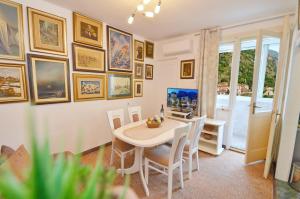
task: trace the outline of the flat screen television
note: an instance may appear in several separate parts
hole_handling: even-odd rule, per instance
[[[198,90],[196,89],[173,88],[168,88],[167,91],[167,105],[171,110],[176,111],[183,112],[187,112],[194,111],[194,114],[196,114],[198,109]]]

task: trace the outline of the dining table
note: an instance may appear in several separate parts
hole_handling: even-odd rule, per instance
[[[145,148],[150,148],[158,146],[173,140],[175,133],[175,129],[186,126],[187,124],[183,122],[171,119],[166,118],[162,123],[160,127],[156,128],[148,128],[145,120],[143,120],[127,124],[113,131],[113,135],[117,138],[131,145],[135,146],[134,162],[132,166],[124,170],[124,174],[133,174],[139,172],[143,187],[146,195],[149,196],[149,190],[144,177],[143,170],[143,153]],[[120,170],[117,171],[120,172]]]

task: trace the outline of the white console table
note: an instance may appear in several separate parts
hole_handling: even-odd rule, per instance
[[[211,119],[207,118],[209,119],[206,119],[204,128],[201,135],[199,145],[199,150],[209,153],[213,155],[219,155],[223,152],[224,148],[222,146],[223,140],[224,126],[226,122],[224,121]],[[192,122],[194,126],[194,122],[200,117],[196,116],[191,119],[189,119],[168,115],[168,118],[184,122]],[[204,133],[212,135],[212,139],[209,140],[204,138]]]
[[[202,151],[215,155],[219,155],[223,152],[224,148],[222,146],[224,129],[225,121],[211,119],[207,119],[205,123],[204,129],[203,129],[199,144],[199,149]],[[204,134],[208,134],[212,136],[212,139],[207,139],[203,136]]]

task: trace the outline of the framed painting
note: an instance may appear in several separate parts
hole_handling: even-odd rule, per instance
[[[74,97],[74,101],[81,101],[94,100],[105,99],[106,79],[105,75],[95,75],[85,74],[73,73],[73,79]]]
[[[55,54],[66,56],[67,55],[66,34],[66,19],[55,15],[38,10],[28,7],[28,22],[29,28],[30,46],[30,50],[33,51],[46,53]]]
[[[134,97],[143,97],[143,81],[137,80],[135,81],[134,82],[134,89],[135,87],[134,92]]]
[[[81,45],[73,43],[73,69],[76,71],[96,72],[102,73],[105,72],[105,50],[88,46]]]
[[[68,59],[64,58],[60,58],[38,55],[28,54],[28,67],[29,73],[30,89],[31,99],[34,104],[42,104],[57,103],[70,102],[69,71]]]
[[[114,99],[132,98],[133,96],[132,74],[120,73],[108,73],[107,76],[107,99],[111,100]]]
[[[86,16],[84,16],[78,13],[73,13],[73,25],[74,41],[77,42],[102,48],[103,46],[103,23],[100,21],[95,20]]]
[[[0,13],[1,31],[0,44],[1,42],[0,55],[0,59],[19,60],[24,60],[25,58],[24,49],[23,18],[22,5],[8,0],[0,0]]]
[[[144,61],[144,42],[138,40],[134,40],[134,55],[135,61],[145,62]]]
[[[145,50],[146,48],[145,53],[146,58],[150,58],[153,59],[154,57],[154,43],[153,43],[149,41],[145,41]]]
[[[145,66],[145,79],[149,80],[153,80],[153,65],[147,64]]]
[[[134,78],[137,79],[143,79],[144,75],[144,64],[139,62],[135,62],[135,63]]]
[[[14,64],[0,63],[0,103],[6,103],[17,102],[28,101],[27,91],[26,72],[25,65],[23,64]]]
[[[107,26],[107,33],[108,55],[108,70],[113,71],[128,72],[132,72],[133,64],[132,39],[132,34],[119,30],[109,26]]]
[[[195,61],[194,59],[192,60],[183,60],[181,61],[180,74],[180,78],[183,79],[194,79],[195,65]]]

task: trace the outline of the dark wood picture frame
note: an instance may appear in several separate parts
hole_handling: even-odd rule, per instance
[[[195,60],[193,59],[189,59],[191,60],[182,60],[180,66],[180,79],[194,79],[195,69]],[[191,64],[191,68],[190,70],[191,74],[189,75],[185,75],[184,72],[184,64],[187,64],[185,63],[189,63]]]
[[[72,52],[73,66],[73,70],[76,71],[90,72],[97,73],[105,73],[106,71],[106,51],[103,49],[97,48],[93,46],[89,46],[76,43],[72,43]],[[86,69],[82,69],[78,68],[77,64],[78,64],[76,60],[76,47],[85,48],[91,50],[98,51],[103,53],[103,70],[98,70]]]
[[[27,60],[29,79],[30,95],[32,103],[38,105],[46,104],[63,103],[71,102],[70,80],[69,60],[68,58],[56,57],[49,56],[43,55],[31,54],[27,54]],[[65,90],[66,95],[66,99],[61,100],[57,100],[49,101],[51,100],[40,101],[35,98],[35,94],[37,94],[35,90],[35,85],[38,83],[34,81],[34,76],[33,63],[32,59],[36,59],[42,59],[44,60],[65,62],[65,67],[66,72],[65,77],[66,77],[65,82],[68,85],[65,85],[66,91]]]
[[[145,79],[148,80],[153,80],[153,67],[155,66],[148,64],[146,64],[145,67]],[[150,68],[151,72],[151,76],[148,76],[147,73],[147,69]]]
[[[108,71],[117,72],[123,72],[132,73],[133,71],[134,60],[133,57],[133,36],[132,34],[121,30],[107,25],[106,29],[107,39],[107,60],[108,66],[107,64]],[[130,47],[129,51],[130,49],[130,69],[128,70],[116,69],[112,68],[111,64],[110,49],[110,30],[113,30],[129,36],[131,37]]]
[[[145,57],[148,58],[149,58],[153,59],[154,57],[154,43],[149,41],[145,41]]]

